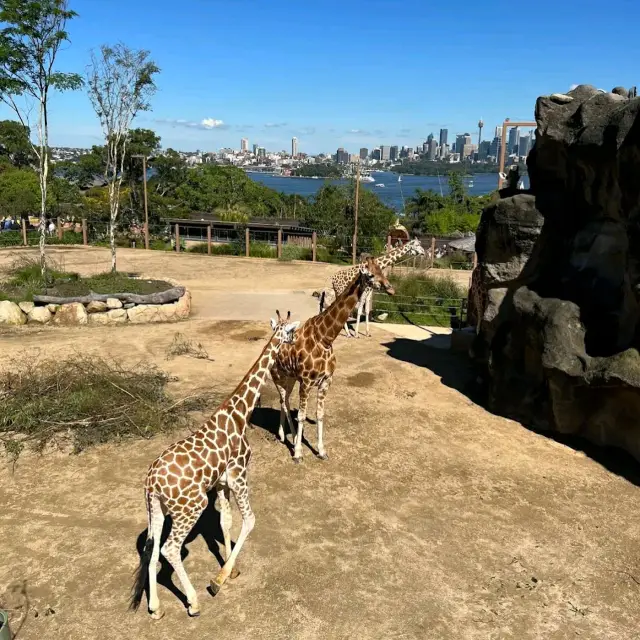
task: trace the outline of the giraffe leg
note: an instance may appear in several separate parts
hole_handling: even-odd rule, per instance
[[[197,521],[208,502],[207,495],[195,499],[199,502],[195,505],[191,506],[189,511],[172,514],[172,527],[169,537],[160,551],[173,568],[181,583],[188,603],[188,614],[193,617],[200,615],[200,611],[196,592],[184,568],[181,557],[181,549],[186,537]]]
[[[243,519],[241,530],[235,545],[231,553],[227,558],[225,563],[215,578],[210,584],[211,589],[214,595],[218,593],[225,581],[231,576],[238,555],[247,537],[255,525],[255,517],[251,509],[248,498],[248,490],[246,482],[246,470],[242,470],[237,478],[233,478],[230,472],[228,475],[229,487],[233,494]]]
[[[367,337],[371,337],[369,324],[372,302],[373,291],[371,291],[367,297],[365,305],[365,312],[366,334]]]
[[[361,297],[358,303],[356,310],[356,318],[355,337],[359,339],[359,328],[360,320],[366,298],[366,291]]]
[[[225,563],[230,557],[232,552],[231,543],[231,533],[232,519],[231,506],[229,500],[229,490],[227,486],[218,490],[218,497],[220,505],[220,523],[224,538],[225,552]],[[231,579],[236,578],[240,573],[238,569],[234,566],[230,576]]]
[[[298,422],[298,429],[294,444],[294,454],[293,458],[294,462],[298,463],[302,461],[302,442],[303,430],[306,419],[307,404],[310,390],[310,386],[301,381],[299,389],[299,399]]]
[[[346,337],[350,338],[352,337],[350,331],[348,324],[348,321],[346,321],[344,325],[344,326]]]
[[[318,389],[317,408],[317,437],[318,457],[323,460],[329,459],[324,446],[323,437],[324,407],[325,399],[332,381],[332,378],[328,378]]]
[[[152,618],[158,620],[164,617],[164,611],[160,608],[160,604],[157,589],[157,565],[159,560],[161,539],[164,520],[164,516],[159,498],[153,494],[149,501],[149,532],[153,540],[153,549],[148,571],[149,581],[149,594],[148,609]]]
[[[286,416],[290,432],[294,437],[294,429],[290,411],[289,398],[296,381],[289,378],[283,379],[278,379],[278,381],[272,376],[275,385],[279,393],[281,406],[279,428],[278,436],[281,442],[285,442],[284,424]]]

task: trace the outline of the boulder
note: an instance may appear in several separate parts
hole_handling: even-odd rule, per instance
[[[26,314],[28,314],[35,306],[36,305],[32,302],[27,301],[23,301],[18,303],[18,305],[22,311]]]
[[[55,304],[51,303],[46,305],[48,310],[53,314],[56,313],[60,306],[59,304]]]
[[[175,304],[175,312],[176,318],[181,319],[185,319],[189,317],[191,308],[191,295],[189,290],[186,290],[184,294]]]
[[[53,315],[46,306],[42,306],[38,307],[34,307],[28,314],[28,322],[31,323],[45,324],[49,322],[53,316]]]
[[[123,306],[122,302],[119,299],[115,298],[108,298],[106,301],[107,308],[111,310],[117,309],[121,309]]]
[[[86,311],[90,314],[103,312],[107,311],[108,307],[106,302],[98,301],[90,301],[86,306]]]
[[[88,315],[88,324],[93,325],[108,325],[123,324],[127,322],[127,311],[123,309],[115,309],[104,312],[92,313]]]
[[[473,355],[486,382],[489,409],[537,428],[580,435],[596,443],[624,448],[640,460],[640,353],[640,183],[640,99],[628,97],[617,87],[614,93],[603,93],[586,84],[567,93],[538,98],[536,106],[536,139],[527,161],[530,184],[529,191],[500,190],[499,199],[483,212],[477,235],[478,270],[475,278],[485,295]]]
[[[178,320],[176,308],[177,303],[163,305],[137,305],[131,308],[126,311],[129,321],[134,324],[152,323],[161,322],[168,322]]]
[[[9,301],[0,301],[0,325],[24,325],[27,321],[27,317],[16,303]]]
[[[52,322],[58,325],[86,325],[88,321],[88,315],[83,304],[79,303],[67,303],[59,306],[58,310],[56,312]]]

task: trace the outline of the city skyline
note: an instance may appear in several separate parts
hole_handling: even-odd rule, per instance
[[[632,19],[640,10],[622,0],[611,0],[607,13],[581,2],[579,12],[542,0],[528,25],[536,35],[536,49],[522,49],[522,39],[497,1],[480,8],[466,0],[457,5],[428,7],[422,0],[404,0],[401,12],[392,3],[381,0],[291,4],[280,0],[267,4],[226,3],[218,0],[198,4],[197,11],[175,11],[175,5],[167,0],[112,1],[111,10],[128,18],[111,22],[105,33],[103,7],[91,0],[70,0],[70,7],[80,15],[69,23],[70,44],[61,49],[56,67],[61,71],[84,72],[91,51],[101,44],[121,41],[134,49],[147,49],[161,69],[151,111],[140,115],[133,126],[154,129],[162,138],[162,146],[188,150],[232,147],[243,136],[269,149],[288,149],[294,136],[302,153],[330,153],[340,146],[355,151],[362,147],[416,145],[432,133],[439,144],[439,129],[448,129],[450,145],[454,135],[469,133],[475,145],[480,114],[488,131],[505,120],[532,120],[537,96],[569,90],[572,85],[583,81],[605,89],[636,84],[635,54],[640,45],[620,37],[616,11]],[[51,143],[56,146],[87,147],[102,142],[101,130],[84,91],[51,95]],[[471,19],[456,30],[456,46],[446,29],[434,29],[434,25],[459,23],[460,12]],[[481,33],[502,33],[499,48],[480,46]],[[598,24],[598,49],[581,36],[593,22]],[[343,49],[330,46],[332,41],[346,41],[357,54],[345,64]],[[387,80],[384,90],[372,90],[380,77]],[[511,49],[523,52],[517,56],[503,55]],[[13,117],[3,106],[0,118]],[[551,25],[546,17],[550,11],[555,17]],[[248,33],[261,34],[256,38],[244,38]],[[379,47],[383,35],[387,48]]]

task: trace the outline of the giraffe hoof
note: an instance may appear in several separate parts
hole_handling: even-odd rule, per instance
[[[214,580],[210,581],[210,588],[213,596],[217,595],[221,589],[221,585],[217,584]]]
[[[230,578],[232,580],[236,578],[240,575],[240,571],[235,567],[231,570]]]
[[[329,458],[326,452],[322,454],[318,454],[318,458],[322,460],[327,461]]]
[[[152,619],[157,621],[162,619],[165,615],[165,611],[161,609],[157,609],[156,611],[151,611],[149,612]]]
[[[200,615],[200,610],[201,609],[190,606],[188,608],[188,615],[191,617],[199,617]]]
[[[302,458],[300,457],[293,457],[293,462],[296,464],[300,464],[302,462]]]

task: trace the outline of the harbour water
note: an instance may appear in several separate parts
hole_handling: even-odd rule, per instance
[[[416,189],[430,190],[447,195],[448,187],[446,176],[424,176],[402,175],[402,181],[398,183],[398,174],[390,172],[373,172],[372,176],[376,182],[361,182],[361,187],[375,192],[385,204],[400,212],[403,208],[403,197],[405,202],[414,195]],[[331,180],[327,181],[321,179],[284,177],[277,175],[250,172],[246,175],[259,182],[277,191],[287,194],[296,194],[307,197],[315,194],[326,181],[333,184],[347,184],[348,180]],[[492,192],[497,188],[498,176],[494,173],[474,174],[472,181],[469,177],[464,179],[469,195],[482,195]],[[374,186],[383,183],[384,187]],[[528,186],[526,178],[524,186]]]

